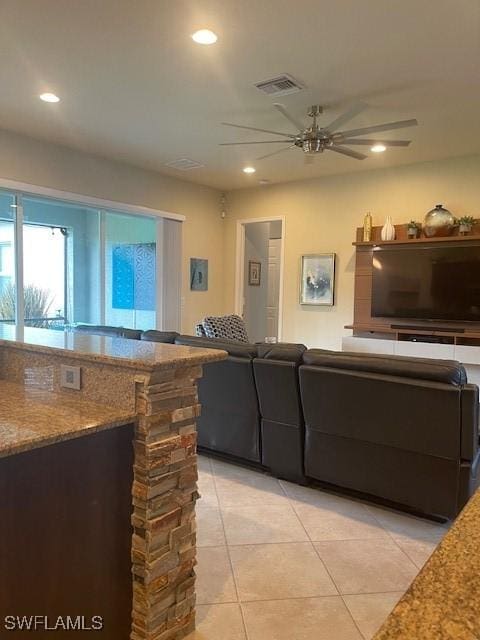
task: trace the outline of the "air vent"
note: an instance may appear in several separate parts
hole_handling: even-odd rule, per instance
[[[299,92],[304,89],[304,86],[287,74],[284,74],[275,78],[263,81],[255,84],[256,87],[263,92],[269,95],[281,96]]]
[[[166,163],[166,166],[179,170],[183,171],[187,171],[198,168],[204,166],[204,165],[196,161],[186,158],[179,158],[181,159],[174,160],[170,162]]]

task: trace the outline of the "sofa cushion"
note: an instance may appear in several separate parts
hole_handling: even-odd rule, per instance
[[[301,344],[284,343],[272,344],[263,344],[257,344],[258,358],[262,359],[293,362],[300,364],[302,361],[302,357],[307,348]]]
[[[379,354],[364,354],[348,352],[340,352],[318,349],[309,349],[303,355],[303,364],[339,369],[353,370],[395,376],[428,380],[460,386],[467,384],[466,372],[462,364],[456,361],[419,358],[412,358],[400,356],[387,356]]]
[[[76,332],[96,335],[140,340],[142,332],[141,330],[110,326],[98,325],[77,325],[74,329]]]
[[[257,355],[257,346],[236,341],[231,341],[212,338],[205,338],[194,336],[181,335],[175,339],[175,343],[180,345],[191,346],[202,348],[220,349],[228,352],[232,356],[243,358],[254,359]]]
[[[177,332],[173,331],[167,331],[150,330],[142,332],[141,340],[148,341],[173,344],[175,342],[175,338],[181,335]]]
[[[234,315],[221,316],[217,317],[211,316],[206,317],[203,321],[203,326],[206,336],[210,338],[222,338],[230,340],[235,340],[248,343],[248,337],[243,319],[239,315]]]

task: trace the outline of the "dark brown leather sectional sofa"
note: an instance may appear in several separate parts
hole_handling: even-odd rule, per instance
[[[203,415],[197,420],[199,448],[269,469],[274,476],[302,483],[313,480],[381,499],[430,516],[452,519],[457,515],[479,483],[479,387],[467,383],[465,370],[459,362],[325,351],[294,344],[254,345],[154,331],[140,332],[139,336],[125,335],[126,329],[102,328],[104,334],[227,350],[228,360],[207,365],[198,386]],[[98,333],[98,328],[87,327],[81,330]]]

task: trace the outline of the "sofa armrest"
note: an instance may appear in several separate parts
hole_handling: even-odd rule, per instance
[[[461,458],[464,460],[473,461],[476,457],[479,447],[479,389],[477,385],[472,384],[468,384],[463,387],[461,395]]]

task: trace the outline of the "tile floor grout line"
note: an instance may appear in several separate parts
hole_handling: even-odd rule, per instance
[[[361,630],[356,621],[345,600],[344,596],[341,593],[340,596],[344,605],[344,606],[348,613],[355,627],[358,631],[360,635],[360,637],[364,639],[365,640],[369,640]]]
[[[324,563],[317,550],[314,543],[311,540],[307,530],[306,529],[302,521],[300,520],[302,526],[309,540],[311,545],[321,564],[324,568],[332,583],[338,594],[340,596],[340,592],[337,585],[329,571],[325,563]]]
[[[237,603],[239,606],[240,613],[242,621],[243,629],[246,640],[249,640],[249,636],[246,623],[243,609],[241,605],[239,594],[239,590],[235,573],[231,557],[230,550],[227,538],[223,516],[222,510],[223,509],[219,508],[220,518],[223,530],[226,546],[228,560],[237,598]],[[220,500],[218,499],[218,495],[216,483],[216,475],[214,471],[213,476],[213,482],[220,508]]]
[[[417,564],[408,554],[401,546],[398,542],[394,537],[391,531],[384,526],[380,520],[376,517],[374,513],[371,513],[372,517],[374,518],[387,534],[388,536],[394,543],[413,565],[417,570],[417,575],[411,581],[415,580],[419,573],[422,569],[425,564],[425,561],[419,568]],[[431,540],[436,544],[432,552],[433,553],[440,543],[442,541]],[[423,540],[419,542],[424,542]]]

